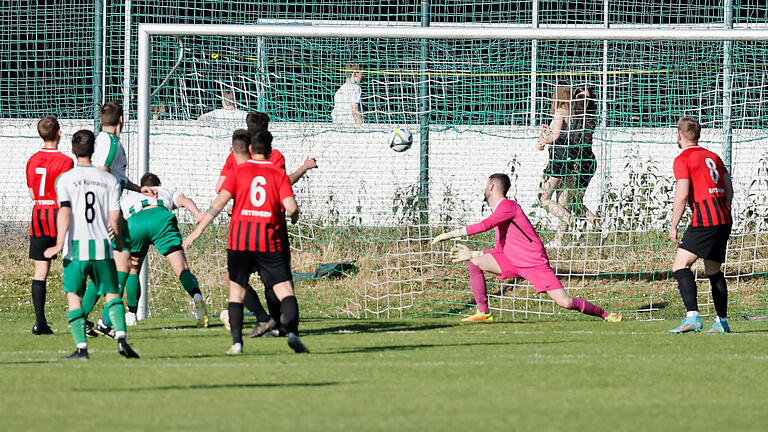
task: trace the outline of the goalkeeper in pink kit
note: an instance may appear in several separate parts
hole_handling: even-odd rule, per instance
[[[490,176],[485,189],[485,200],[493,210],[492,214],[482,222],[439,235],[433,239],[433,244],[464,235],[468,236],[495,229],[496,245],[494,249],[483,251],[470,251],[464,244],[459,244],[450,250],[450,257],[454,263],[468,262],[470,284],[478,309],[476,314],[463,319],[463,321],[480,322],[493,320],[487,301],[486,281],[483,271],[494,273],[501,279],[521,277],[531,282],[537,294],[545,291],[559,306],[569,309],[577,310],[584,314],[599,317],[610,322],[619,322],[623,316],[619,313],[608,313],[592,303],[582,299],[571,297],[565,290],[550,265],[544,246],[527,217],[517,202],[505,198],[511,184],[508,175],[496,173]]]

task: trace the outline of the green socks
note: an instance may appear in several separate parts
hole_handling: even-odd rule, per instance
[[[137,274],[128,274],[125,282],[126,302],[129,309],[138,307],[138,302],[140,295],[140,288],[139,279]]]
[[[68,311],[67,315],[70,327],[71,333],[75,343],[78,348],[83,348],[87,347],[87,341],[85,331],[85,314],[83,308],[79,308],[74,310]]]
[[[126,332],[125,315],[125,310],[120,298],[115,298],[105,303],[104,314],[104,319],[105,321],[109,320],[111,322],[105,322],[106,326],[114,327],[116,338],[124,337]]]
[[[194,297],[195,294],[201,294],[199,287],[198,281],[194,275],[188,270],[184,270],[179,277],[181,283],[184,288],[191,297]]]
[[[122,298],[126,283],[129,274],[121,271],[117,271],[118,281],[118,289],[119,289],[118,293],[120,298]]]
[[[93,281],[89,281],[86,289],[82,299],[82,309],[83,313],[87,316],[93,309],[100,296],[99,295]]]

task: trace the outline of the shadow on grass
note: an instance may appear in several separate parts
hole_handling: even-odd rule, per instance
[[[241,383],[212,384],[171,385],[165,386],[152,386],[140,387],[118,388],[90,388],[80,389],[77,391],[101,393],[102,392],[129,392],[152,391],[192,390],[238,389],[259,388],[302,387],[308,388],[315,387],[322,387],[339,385],[339,382],[290,383],[286,382],[272,383]]]
[[[310,329],[301,329],[303,335],[316,335],[332,333],[374,333],[383,332],[420,331],[429,330],[452,327],[459,325],[454,323],[426,323],[412,324],[408,322],[382,321],[363,321],[352,323],[332,326],[324,328]]]
[[[768,328],[764,328],[766,329],[743,330],[732,330],[732,333],[737,334],[759,333],[764,333],[768,332]]]
[[[333,351],[317,352],[313,352],[313,354],[329,355],[330,354],[345,354],[360,353],[383,352],[400,351],[421,349],[451,347],[464,347],[475,346],[480,347],[484,346],[525,345],[548,345],[573,343],[573,341],[567,340],[562,340],[558,341],[526,341],[498,342],[482,343],[478,342],[466,343],[440,344],[425,344],[403,345],[372,346],[351,348]]]
[[[4,361],[0,361],[0,366],[7,365],[19,365],[36,364],[40,364],[57,363],[62,361],[66,362],[65,360],[57,359],[50,359],[46,360],[32,360]]]

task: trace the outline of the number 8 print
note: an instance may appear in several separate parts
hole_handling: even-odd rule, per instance
[[[710,158],[706,158],[705,161],[706,165],[710,168],[710,174],[716,186],[718,184],[719,178],[719,174],[717,170],[717,166],[714,160]]]
[[[85,193],[85,204],[86,202],[85,211],[85,218],[87,223],[92,223],[95,218],[95,211],[94,207],[95,201],[95,196],[94,192],[89,191]]]

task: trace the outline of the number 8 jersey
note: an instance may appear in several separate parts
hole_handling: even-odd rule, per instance
[[[284,199],[294,196],[287,173],[268,161],[249,160],[235,167],[235,174],[227,176],[222,188],[232,194],[235,200],[232,218],[230,222],[228,240],[228,249],[237,251],[270,252],[281,251],[288,246],[283,243],[286,229],[282,203]]]
[[[723,163],[717,154],[696,145],[685,148],[674,160],[673,169],[676,180],[686,179],[690,180],[689,202],[692,212],[690,225],[694,227],[706,227],[733,223],[732,219],[730,205],[727,201],[725,191],[724,177],[727,171]]]
[[[56,192],[61,207],[71,207],[72,215],[62,255],[63,259],[86,261],[112,259],[113,255],[108,228],[108,215],[110,211],[119,211],[120,185],[114,176],[94,166],[77,166],[71,170],[61,175],[56,182]]]

